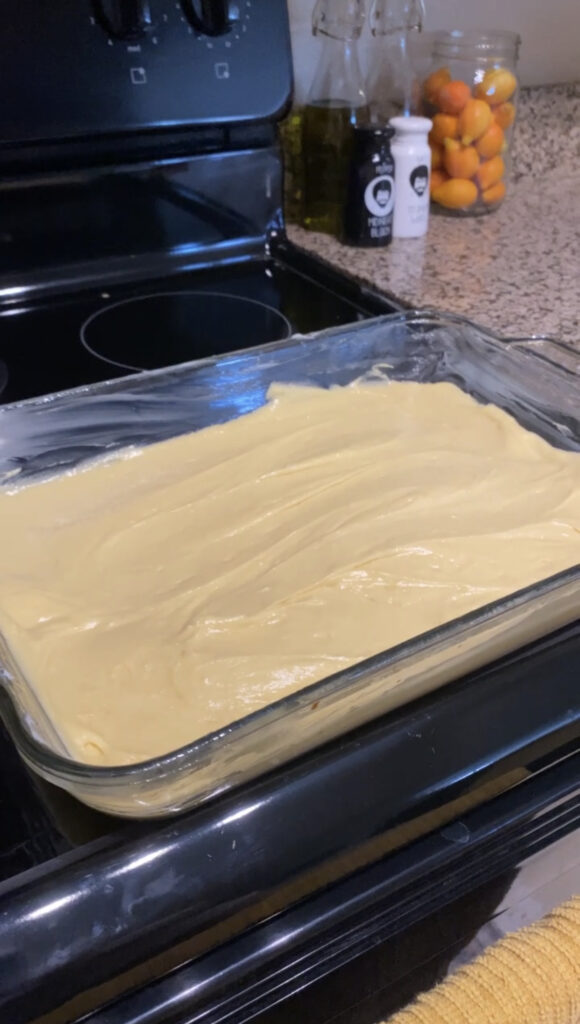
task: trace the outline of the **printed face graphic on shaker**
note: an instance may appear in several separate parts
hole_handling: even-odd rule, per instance
[[[428,167],[425,165],[420,165],[413,170],[410,176],[410,184],[418,196],[422,197],[428,187],[429,173]]]
[[[374,197],[376,201],[383,209],[387,206],[390,199],[391,191],[390,185],[384,181],[380,181],[374,191]]]
[[[393,179],[389,176],[385,175],[372,180],[365,190],[364,200],[368,211],[373,215],[379,217],[385,217],[390,213],[393,207]]]

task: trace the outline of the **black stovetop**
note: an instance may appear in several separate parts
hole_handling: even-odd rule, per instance
[[[307,333],[354,322],[396,309],[393,302],[362,288],[282,241],[273,255],[265,254],[209,269],[194,269],[160,279],[113,287],[102,287],[39,301],[8,305],[0,309],[0,403],[4,404],[146,370],[181,363],[282,339],[296,333]]]
[[[529,778],[551,814],[565,816],[557,826],[564,837],[577,825],[578,810],[573,793],[577,776],[577,715],[569,715],[576,696],[580,642],[577,625],[443,690],[205,807],[168,822],[127,824],[92,811],[29,772],[0,726],[0,903],[0,951],[14,966],[0,981],[0,1001],[15,1022],[26,1022],[90,988],[95,1000],[63,1019],[74,1020],[99,1003],[98,985],[119,974],[119,995],[125,991],[124,972],[163,954],[172,968],[182,961],[185,940],[198,935],[201,952],[211,948],[212,927],[222,928],[229,941],[202,959],[194,957],[183,975],[160,977],[135,995],[136,1006],[107,1009],[111,1021],[136,1021],[157,1002],[161,1021],[166,998],[184,1004],[178,1019],[205,1020],[207,1000],[215,988],[215,1004],[206,1020],[221,1021],[224,970],[233,981],[227,1000],[245,1000],[253,955],[264,991],[257,1005],[273,1005],[270,959],[281,938],[295,935],[300,946],[311,933],[312,983],[340,963],[350,925],[334,919],[349,902],[343,892],[354,863],[370,864],[359,878],[352,911],[357,920],[363,901],[365,940],[357,952],[383,941],[400,912],[393,905],[380,912],[376,933],[369,929],[375,899],[372,863],[402,829],[403,861],[399,875],[389,857],[378,873],[394,899],[413,902],[418,922],[427,916],[434,898],[429,881],[434,853],[417,842],[406,847],[406,828],[432,828],[432,813],[455,816],[465,798],[490,818],[482,832],[483,848],[497,834],[496,848],[465,867],[465,891],[536,850],[536,797],[522,803],[514,789],[514,809],[486,811],[489,789],[511,798],[513,779]],[[395,304],[296,249],[280,235],[265,249],[239,260],[159,277],[21,301],[0,306],[0,404],[275,340],[293,333],[307,333],[395,311]],[[271,916],[273,902],[291,916],[295,885],[310,898],[299,903],[300,926],[279,924],[276,916],[263,944],[254,930],[237,937],[238,915],[261,921]],[[435,888],[442,904],[450,900],[448,850],[463,862],[466,824],[437,840],[442,875]],[[160,856],[179,885],[160,885]],[[234,1020],[251,1020],[255,1009],[236,1004]],[[547,845],[556,828],[550,816],[540,842]],[[504,835],[522,835],[507,858]],[[288,994],[303,987],[300,972],[288,980]],[[314,894],[321,889],[329,904],[319,908]],[[293,966],[290,946],[282,970]]]
[[[571,794],[575,776],[570,755],[577,741],[577,716],[569,719],[578,677],[579,639],[577,625],[479,673],[477,679],[461,681],[378,722],[207,806],[168,822],[127,824],[92,811],[29,772],[0,726],[0,903],[0,947],[14,968],[0,983],[0,1001],[15,1022],[26,1022],[89,989],[97,994],[71,1021],[99,1003],[96,986],[161,954],[173,968],[181,961],[185,940],[199,935],[200,951],[209,949],[204,936],[218,926],[229,940],[215,956],[232,955],[231,976],[252,958],[232,948],[240,914],[259,921],[271,916],[273,899],[289,914],[295,888],[313,898],[301,903],[300,943],[310,931],[323,937],[313,950],[313,980],[324,974],[329,936],[326,924],[344,904],[340,878],[351,873],[350,857],[369,856],[371,864],[396,832],[442,811],[454,817],[457,798],[486,806],[489,785],[509,793],[514,771],[542,784],[546,769],[560,774],[546,800],[550,807]],[[395,311],[396,305],[275,236],[263,250],[207,268],[182,269],[175,274],[21,300],[0,306],[0,375],[5,377],[0,404],[229,351]],[[428,913],[432,897],[419,894],[430,871],[431,855],[412,843],[399,880],[390,863],[384,865],[389,888],[410,885],[419,919]],[[204,984],[223,992],[223,964],[214,965],[210,955],[206,980],[175,977],[179,1000],[193,998],[204,1016]],[[142,999],[150,1010],[158,989],[160,1021],[167,979],[152,981],[133,1014],[120,1000],[117,1020],[138,1020]],[[493,810],[484,835],[519,829],[519,815],[532,816],[536,811],[515,808],[501,825]],[[280,939],[277,931],[256,954],[266,989],[269,958]],[[486,878],[504,867],[504,840],[500,836],[496,853],[484,857]],[[367,921],[374,898],[365,871],[355,903],[368,899]],[[567,834],[577,821],[576,804],[567,811],[561,834]],[[179,885],[161,885],[160,856]],[[313,895],[322,888],[331,903],[320,910]],[[221,995],[207,1020],[222,1021]],[[506,863],[512,864],[529,849],[523,841]],[[237,1008],[234,1020],[249,1020],[254,1010]],[[345,924],[336,925],[336,942],[342,950]],[[246,976],[235,981],[236,998],[243,996]],[[466,886],[475,885],[480,874],[469,869]],[[179,1019],[197,1019],[187,1006]],[[545,685],[558,677],[558,689]],[[439,853],[446,859],[447,838]],[[289,991],[302,983],[292,978]],[[437,886],[445,903],[445,885]]]

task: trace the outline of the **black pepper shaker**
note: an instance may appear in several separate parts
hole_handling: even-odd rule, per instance
[[[395,193],[394,162],[390,147],[390,140],[394,134],[392,127],[356,126],[353,130],[353,147],[343,219],[343,241],[348,245],[360,247],[379,247],[388,245],[392,238],[393,217]]]

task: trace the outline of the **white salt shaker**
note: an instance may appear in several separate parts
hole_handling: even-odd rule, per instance
[[[393,226],[393,238],[420,237],[427,232],[429,220],[431,153],[428,141],[428,134],[432,126],[431,119],[417,116],[392,117],[389,122],[397,134],[390,144],[395,166],[395,200]]]

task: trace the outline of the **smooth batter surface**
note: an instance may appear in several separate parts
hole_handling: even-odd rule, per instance
[[[351,664],[580,561],[580,456],[554,449],[493,406],[483,407],[450,384],[374,383],[330,390],[275,387],[268,406],[235,421],[146,448],[130,456],[0,496],[0,628],[74,757],[94,763],[121,764],[168,752]]]

